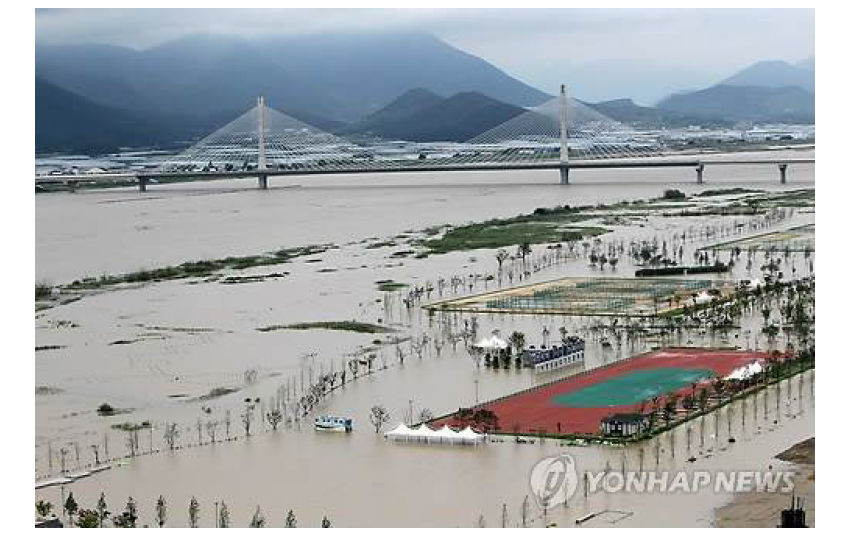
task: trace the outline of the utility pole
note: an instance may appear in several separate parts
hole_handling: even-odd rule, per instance
[[[559,103],[560,142],[560,184],[566,185],[569,184],[569,163],[568,144],[567,109],[568,105],[567,88],[563,83],[560,90]]]

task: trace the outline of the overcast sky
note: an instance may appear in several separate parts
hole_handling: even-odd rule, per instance
[[[647,104],[673,91],[710,85],[757,60],[780,59],[794,62],[814,55],[814,9],[752,9],[648,9],[474,10],[470,9],[404,10],[281,9],[197,10],[124,9],[104,10],[49,10],[36,10],[35,29],[36,42],[95,42],[121,45],[141,49],[190,33],[219,33],[245,36],[272,33],[362,32],[416,30],[429,32],[453,45],[485,59],[526,82],[553,94],[561,81],[568,83],[577,97],[596,100],[629,96]]]

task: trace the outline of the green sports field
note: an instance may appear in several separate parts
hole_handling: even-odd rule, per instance
[[[619,376],[614,377],[600,383],[593,384],[571,392],[554,396],[551,402],[555,405],[576,408],[594,408],[618,406],[636,405],[655,396],[663,395],[690,385],[701,379],[713,376],[712,370],[701,368],[654,368],[652,369],[638,370]]]

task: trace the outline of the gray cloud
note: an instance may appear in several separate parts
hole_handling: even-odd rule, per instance
[[[247,36],[269,34],[306,34],[322,32],[427,31],[466,51],[486,59],[533,85],[552,93],[562,80],[572,84],[577,95],[593,99],[633,96],[647,102],[670,91],[712,83],[753,62],[764,59],[796,61],[814,55],[814,9],[560,9],[483,10],[465,9],[435,10],[331,9],[238,9],[234,10],[194,9],[52,9],[35,11],[36,42],[99,42],[142,49],[189,33],[217,33]]]

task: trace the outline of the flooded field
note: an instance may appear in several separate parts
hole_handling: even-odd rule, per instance
[[[530,213],[539,207],[605,204],[660,197],[670,187],[692,195],[709,189],[744,188],[779,192],[814,187],[814,166],[798,165],[789,169],[789,185],[779,185],[776,165],[707,168],[707,184],[697,186],[692,169],[586,171],[572,174],[570,187],[557,185],[558,174],[539,171],[274,179],[270,191],[259,191],[252,180],[153,186],[144,194],[130,188],[36,195],[36,281],[60,286],[85,277],[121,274],[231,256],[257,255],[282,249],[324,244],[320,252],[300,255],[284,263],[144,284],[144,281],[93,289],[36,313],[35,479],[58,475],[63,462],[68,472],[93,465],[95,459],[126,457],[133,434],[118,428],[123,422],[140,427],[132,447],[135,454],[121,465],[65,486],[82,506],[92,506],[102,490],[116,512],[130,494],[139,502],[141,523],[153,523],[153,505],[160,494],[169,500],[169,526],[187,526],[189,499],[195,495],[201,504],[201,526],[213,526],[215,501],[226,501],[236,526],[246,526],[258,504],[274,527],[293,509],[301,526],[318,526],[326,515],[335,526],[477,526],[481,515],[488,526],[499,526],[506,503],[511,526],[519,523],[532,467],[540,458],[566,450],[582,468],[651,461],[664,468],[764,468],[773,463],[771,456],[814,434],[814,371],[793,380],[790,407],[783,404],[778,420],[775,395],[761,401],[771,405],[770,419],[748,407],[723,410],[738,442],[706,418],[702,445],[697,427],[689,433],[684,426],[655,440],[659,442],[658,463],[653,443],[625,448],[560,446],[556,440],[517,445],[510,439],[478,447],[391,445],[368,422],[371,407],[382,404],[392,416],[385,430],[402,421],[415,421],[425,411],[434,416],[584,370],[580,367],[538,375],[527,369],[492,370],[479,366],[456,336],[470,322],[477,322],[479,334],[525,332],[529,345],[562,327],[587,338],[585,368],[592,368],[666,344],[783,348],[785,341],[762,338],[760,316],[745,313],[738,330],[690,333],[665,340],[645,338],[607,342],[598,326],[603,320],[548,315],[429,314],[418,306],[451,298],[513,286],[492,276],[499,271],[494,249],[421,255],[420,241],[430,236],[434,227]],[[616,523],[600,518],[591,523],[611,526],[703,526],[711,523],[711,511],[727,501],[728,494],[677,494],[676,496],[596,494],[546,513],[547,521],[570,527],[581,514],[605,509],[634,513]],[[659,214],[593,217],[582,223],[610,231],[597,237],[605,244],[659,238],[671,242],[680,231],[743,221],[749,216],[660,216]],[[372,358],[368,367],[321,399],[307,418],[283,423],[275,432],[265,416],[275,406],[292,403],[318,377]],[[583,276],[632,277],[637,265],[625,256],[613,271],[590,266],[583,256],[544,261],[544,245],[533,245],[535,267],[520,284]],[[353,417],[355,429],[351,435],[314,433],[310,419],[323,414]],[[765,230],[772,232],[814,223],[814,208],[796,207]],[[740,262],[728,273],[693,277],[725,281],[762,276],[760,261],[749,270]],[[740,238],[738,235],[692,236],[683,246],[690,260],[698,247]],[[421,293],[412,304],[407,291],[460,277],[461,284]],[[169,451],[164,433],[169,423],[178,423],[180,449]],[[241,417],[246,403],[256,407],[250,438],[246,436]],[[63,491],[58,486],[35,491],[58,505]],[[794,276],[807,275],[811,264],[798,252]],[[544,513],[534,504],[530,524],[544,524]],[[687,433],[697,436],[688,464]],[[325,328],[291,325],[323,321]],[[114,411],[97,412],[107,403]]]

